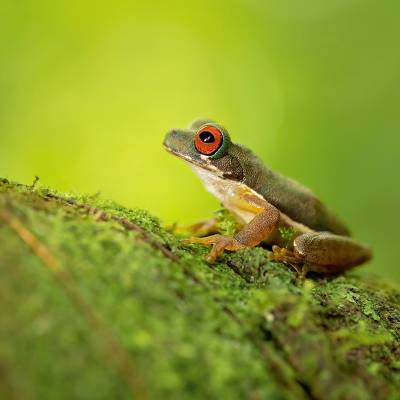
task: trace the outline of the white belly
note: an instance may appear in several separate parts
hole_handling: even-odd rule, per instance
[[[259,211],[255,210],[253,211],[247,210],[238,206],[237,198],[239,197],[244,193],[253,195],[259,198],[264,202],[267,202],[262,196],[243,183],[221,178],[217,173],[190,164],[192,168],[200,178],[208,191],[221,201],[225,208],[229,210],[238,217],[239,221],[243,224],[249,223]],[[281,212],[280,215],[280,223],[285,226],[289,226],[294,228],[297,233],[303,233],[312,232],[312,229],[300,223],[293,220],[288,216]]]

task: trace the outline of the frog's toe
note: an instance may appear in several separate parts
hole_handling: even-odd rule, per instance
[[[220,255],[226,250],[231,251],[235,251],[243,249],[248,247],[237,240],[233,237],[224,236],[220,236],[215,242],[212,249],[206,258],[206,261],[210,263],[214,263],[217,259],[219,255]]]
[[[304,263],[304,258],[297,253],[294,252],[285,248],[282,248],[278,246],[274,245],[272,248],[272,252],[269,253],[268,256],[271,261],[274,261],[281,262],[293,265],[300,265]]]
[[[190,238],[180,239],[180,241],[179,239],[180,243],[185,244],[185,245],[194,243],[193,239],[195,238],[192,237]]]
[[[224,236],[218,235],[210,235],[212,236],[202,237],[193,237],[186,239],[181,240],[182,243],[187,244],[197,244],[208,245],[212,245],[218,242]]]
[[[187,244],[213,245],[212,249],[206,258],[206,262],[213,263],[217,260],[218,256],[224,252],[224,250],[235,251],[243,249],[248,247],[237,240],[233,237],[220,235],[214,235],[200,238],[198,237],[190,237],[192,238],[182,240],[182,243]]]
[[[300,256],[299,254],[285,248],[282,248],[278,246],[274,245],[272,248],[272,252],[268,253],[268,258],[272,261],[280,262],[289,265],[296,271],[300,278],[304,279],[309,271],[308,266],[304,262],[304,257]]]
[[[185,227],[184,229],[191,234],[197,237],[206,237],[219,232],[217,220],[216,218],[212,218],[212,219],[205,220]]]

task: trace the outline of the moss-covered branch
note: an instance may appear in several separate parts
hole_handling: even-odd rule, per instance
[[[48,189],[23,186],[0,179],[0,398],[41,399],[216,398],[243,399],[398,399],[400,390],[400,289],[398,285],[376,278],[351,273],[334,278],[298,279],[295,272],[286,266],[268,261],[265,250],[258,248],[224,256],[219,263],[211,267],[202,261],[207,249],[197,246],[183,246],[175,236],[165,231],[156,219],[144,211],[127,209],[112,202],[93,197],[62,195]]]

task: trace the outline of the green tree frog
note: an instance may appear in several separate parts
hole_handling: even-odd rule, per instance
[[[368,247],[351,239],[348,228],[308,189],[295,181],[276,172],[264,164],[252,151],[241,145],[233,143],[227,129],[211,120],[195,120],[187,129],[174,129],[168,132],[164,140],[164,146],[171,153],[187,162],[200,177],[207,190],[213,194],[237,219],[240,227],[238,233],[231,237],[217,234],[204,237],[192,237],[188,242],[214,246],[206,258],[212,264],[224,250],[235,251],[265,243],[271,246],[270,259],[290,264],[311,271],[324,274],[339,273],[368,261],[373,255]]]

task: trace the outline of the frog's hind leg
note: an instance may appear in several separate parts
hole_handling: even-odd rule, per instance
[[[319,273],[332,274],[339,273],[361,264],[371,259],[372,255],[371,250],[366,246],[358,243],[348,237],[333,234],[329,232],[313,232],[303,234],[297,237],[294,241],[294,249],[293,253],[307,265],[309,270]]]

